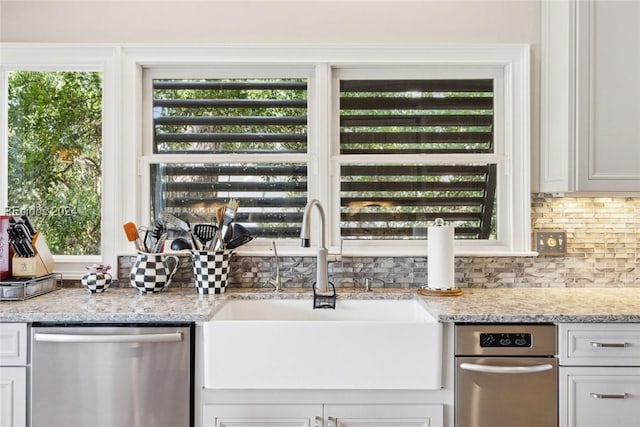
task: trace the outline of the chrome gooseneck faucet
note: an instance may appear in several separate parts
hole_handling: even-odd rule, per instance
[[[328,250],[326,246],[326,237],[325,214],[323,207],[317,199],[311,199],[305,207],[300,236],[302,240],[302,247],[310,247],[310,234],[311,224],[310,215],[313,207],[315,206],[318,210],[321,220],[321,242],[318,248],[317,259],[317,274],[315,287],[319,294],[327,293],[329,289],[328,270],[328,259],[327,261]]]

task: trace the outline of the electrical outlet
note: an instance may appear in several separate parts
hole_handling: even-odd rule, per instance
[[[566,255],[567,249],[566,231],[537,231],[534,233],[535,245],[536,251],[541,255]]]

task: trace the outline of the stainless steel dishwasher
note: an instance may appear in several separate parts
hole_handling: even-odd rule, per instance
[[[193,427],[193,348],[194,326],[187,324],[167,326],[166,324],[150,326],[146,325],[52,325],[36,324],[32,329],[31,427]]]
[[[558,427],[558,372],[556,354],[556,329],[555,325],[513,324],[464,324],[455,326],[455,427]]]

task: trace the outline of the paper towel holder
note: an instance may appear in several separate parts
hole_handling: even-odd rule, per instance
[[[463,295],[463,291],[454,285],[443,287],[443,282],[437,284],[440,286],[422,286],[418,288],[418,293],[425,296],[458,296]],[[434,221],[434,227],[443,227],[445,223],[442,218],[436,218]],[[451,275],[453,275],[453,247],[451,246],[450,251],[451,249],[449,262],[451,263]],[[453,245],[453,229],[450,232],[450,244]],[[429,256],[431,256],[431,250],[430,248]],[[446,286],[449,283],[444,283]],[[435,281],[439,282],[439,280]]]

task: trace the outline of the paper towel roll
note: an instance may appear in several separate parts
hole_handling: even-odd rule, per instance
[[[451,289],[455,288],[454,239],[454,226],[437,225],[428,227],[428,282],[427,287],[430,289]]]

